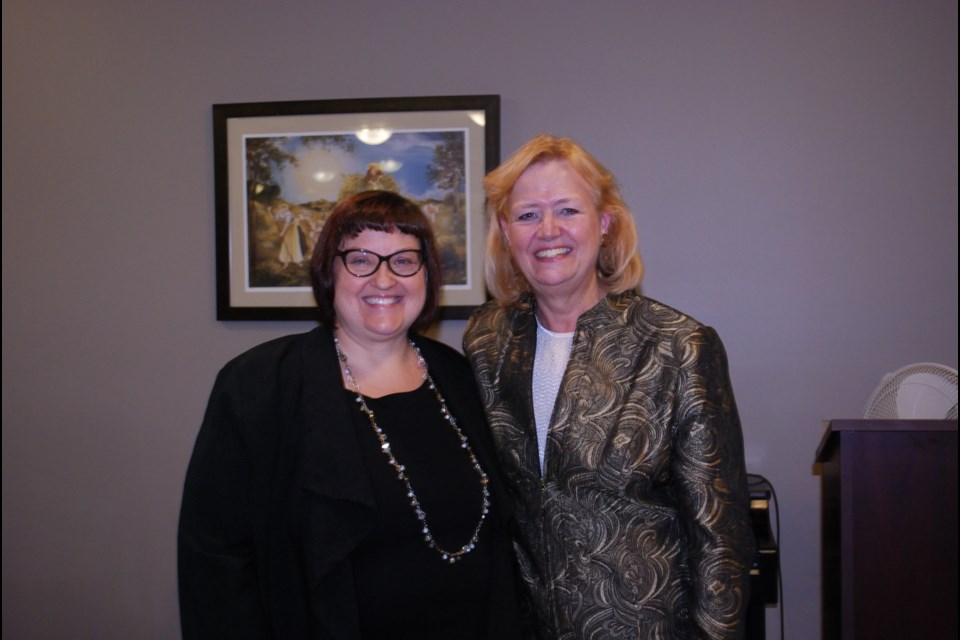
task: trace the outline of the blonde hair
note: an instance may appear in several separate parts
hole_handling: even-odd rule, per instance
[[[593,195],[595,205],[600,214],[609,214],[610,223],[598,260],[597,269],[600,283],[608,293],[618,293],[638,288],[643,274],[643,264],[637,249],[637,231],[631,212],[621,197],[619,187],[613,175],[585,149],[570,139],[546,135],[539,135],[526,143],[484,179],[489,224],[487,240],[487,253],[484,269],[487,288],[495,300],[503,306],[519,303],[532,288],[515,264],[499,223],[506,220],[510,195],[517,180],[531,165],[552,160],[566,161],[587,183]]]

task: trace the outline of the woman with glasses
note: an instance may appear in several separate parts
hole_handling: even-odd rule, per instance
[[[227,364],[217,378],[187,473],[179,530],[179,573],[183,638],[517,638],[512,557],[505,526],[509,515],[475,383],[465,359],[453,349],[419,335],[436,317],[442,280],[436,244],[428,220],[415,204],[392,192],[368,191],[354,195],[337,207],[323,227],[310,266],[322,324],[310,332],[261,344]]]

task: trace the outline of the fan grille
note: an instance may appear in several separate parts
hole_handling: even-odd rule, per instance
[[[958,383],[957,370],[936,363],[918,363],[909,365],[889,374],[885,375],[867,403],[863,418],[872,419],[957,419]]]

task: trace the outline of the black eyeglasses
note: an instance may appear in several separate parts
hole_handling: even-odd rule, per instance
[[[381,264],[386,262],[390,271],[395,275],[401,277],[410,277],[419,272],[423,265],[423,252],[419,250],[402,250],[386,256],[382,256],[376,253],[362,249],[351,249],[333,254],[341,258],[346,269],[351,275],[358,277],[368,277],[377,272]]]

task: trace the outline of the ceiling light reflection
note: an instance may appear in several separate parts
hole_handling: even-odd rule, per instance
[[[378,145],[387,141],[392,135],[392,131],[383,127],[371,128],[364,127],[356,132],[356,137],[366,144],[371,145]]]

